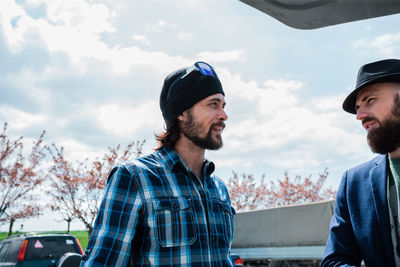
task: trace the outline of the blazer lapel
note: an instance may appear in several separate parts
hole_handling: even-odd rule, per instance
[[[375,159],[375,165],[370,172],[371,186],[373,194],[374,201],[375,207],[375,211],[380,225],[380,229],[384,240],[385,251],[392,251],[393,249],[391,241],[390,222],[387,197],[387,156],[380,156]]]

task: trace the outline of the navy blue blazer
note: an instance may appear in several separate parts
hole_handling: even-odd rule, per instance
[[[393,248],[391,236],[389,211],[387,197],[387,156],[381,155],[372,160],[362,164],[345,172],[339,186],[336,200],[334,213],[330,227],[330,231],[325,250],[325,254],[320,266],[359,266],[363,259],[366,265],[379,267],[386,266],[395,266]]]

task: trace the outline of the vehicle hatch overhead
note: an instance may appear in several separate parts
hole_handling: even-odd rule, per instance
[[[372,18],[398,13],[400,13],[400,2],[397,0],[239,0],[271,16],[281,22],[291,27],[298,29],[315,29],[338,24]]]

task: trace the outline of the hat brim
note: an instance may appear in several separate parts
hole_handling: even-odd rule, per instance
[[[347,96],[342,105],[343,110],[350,113],[355,114],[357,114],[355,107],[356,99],[359,92],[367,86],[377,83],[392,82],[396,82],[400,83],[400,73],[394,73],[390,74],[377,77],[373,79],[366,81],[363,83],[359,85]]]

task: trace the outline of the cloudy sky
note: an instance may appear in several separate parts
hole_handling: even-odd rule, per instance
[[[163,122],[157,101],[164,77],[175,69],[191,65],[198,60],[206,61],[214,66],[222,82],[226,94],[228,121],[223,136],[225,144],[222,150],[206,154],[217,166],[216,173],[227,182],[233,171],[251,173],[258,177],[265,173],[266,179],[282,178],[285,169],[291,175],[316,176],[326,168],[330,172],[327,185],[336,189],[344,170],[373,156],[365,142],[365,132],[353,116],[342,111],[341,102],[354,86],[358,68],[365,63],[386,58],[400,58],[400,14],[338,25],[315,30],[296,30],[237,0],[150,0],[146,1],[76,0],[0,0],[0,123],[9,122],[8,134],[13,137],[22,135],[27,141],[37,138],[42,130],[46,130],[45,142],[63,146],[70,160],[99,157],[111,146],[125,145],[134,140],[146,139],[145,152],[150,153],[155,145],[154,134],[162,132]]]

